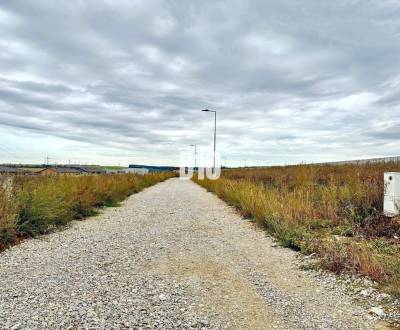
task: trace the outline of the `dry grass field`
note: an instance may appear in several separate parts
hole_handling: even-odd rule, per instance
[[[255,169],[235,169],[223,171],[222,177],[216,181],[194,179],[198,184],[215,193],[221,198],[234,207],[245,217],[251,218],[274,235],[283,246],[294,248],[305,253],[319,256],[321,265],[334,272],[339,273],[344,271],[358,273],[380,283],[386,291],[398,296],[400,295],[400,217],[388,218],[382,214],[384,188],[383,175],[384,171],[400,171],[400,165],[395,163],[348,165],[304,165]]]
[[[96,209],[103,206],[115,206],[131,194],[138,192],[150,186],[176,175],[173,173],[139,175],[135,174],[99,175],[75,176],[40,176],[34,177],[26,176],[0,177],[0,251],[24,237],[31,237],[48,232],[53,228],[65,224],[74,219],[80,219],[96,213]]]

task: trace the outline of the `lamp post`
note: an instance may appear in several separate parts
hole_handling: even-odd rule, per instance
[[[194,147],[194,170],[196,169],[197,165],[197,145],[193,144],[189,145],[192,147]]]
[[[215,165],[216,148],[216,111],[207,109],[202,110],[200,111],[206,112],[210,112],[214,113],[214,147],[213,164],[213,171],[215,172],[216,163]]]

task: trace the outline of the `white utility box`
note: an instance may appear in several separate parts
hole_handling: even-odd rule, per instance
[[[394,216],[399,214],[400,208],[400,172],[388,172],[384,174],[384,211],[385,215],[390,216]]]

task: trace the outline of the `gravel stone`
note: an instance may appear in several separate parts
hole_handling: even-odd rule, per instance
[[[384,310],[380,307],[373,307],[370,309],[370,313],[380,317],[384,316],[385,314]]]
[[[378,321],[351,298],[333,276],[328,276],[321,272],[308,272],[299,268],[298,253],[280,247],[261,230],[255,230],[253,224],[240,218],[231,207],[189,180],[171,179],[131,196],[121,207],[105,209],[101,215],[80,222],[76,221],[68,229],[27,241],[0,254],[0,329],[7,329],[180,329],[373,329]]]

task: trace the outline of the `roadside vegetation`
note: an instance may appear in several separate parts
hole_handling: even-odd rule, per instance
[[[96,214],[98,208],[106,206],[116,206],[127,197],[159,182],[163,181],[175,175],[174,173],[159,173],[146,175],[130,174],[100,175],[70,176],[38,176],[34,177],[26,176],[0,177],[0,251],[26,237],[31,237],[51,231],[55,227],[64,225],[75,219],[82,219],[88,216]]]
[[[322,266],[336,273],[347,271],[366,276],[379,283],[388,292],[400,297],[400,217],[388,218],[382,214],[384,185],[383,176],[384,171],[400,171],[400,165],[392,163],[380,164],[348,165],[305,165],[251,169],[235,169],[223,171],[221,178],[217,180],[193,180],[207,189],[215,193],[229,204],[233,206],[245,217],[251,218],[275,236],[281,245],[295,249],[307,254],[314,254],[319,257]]]

